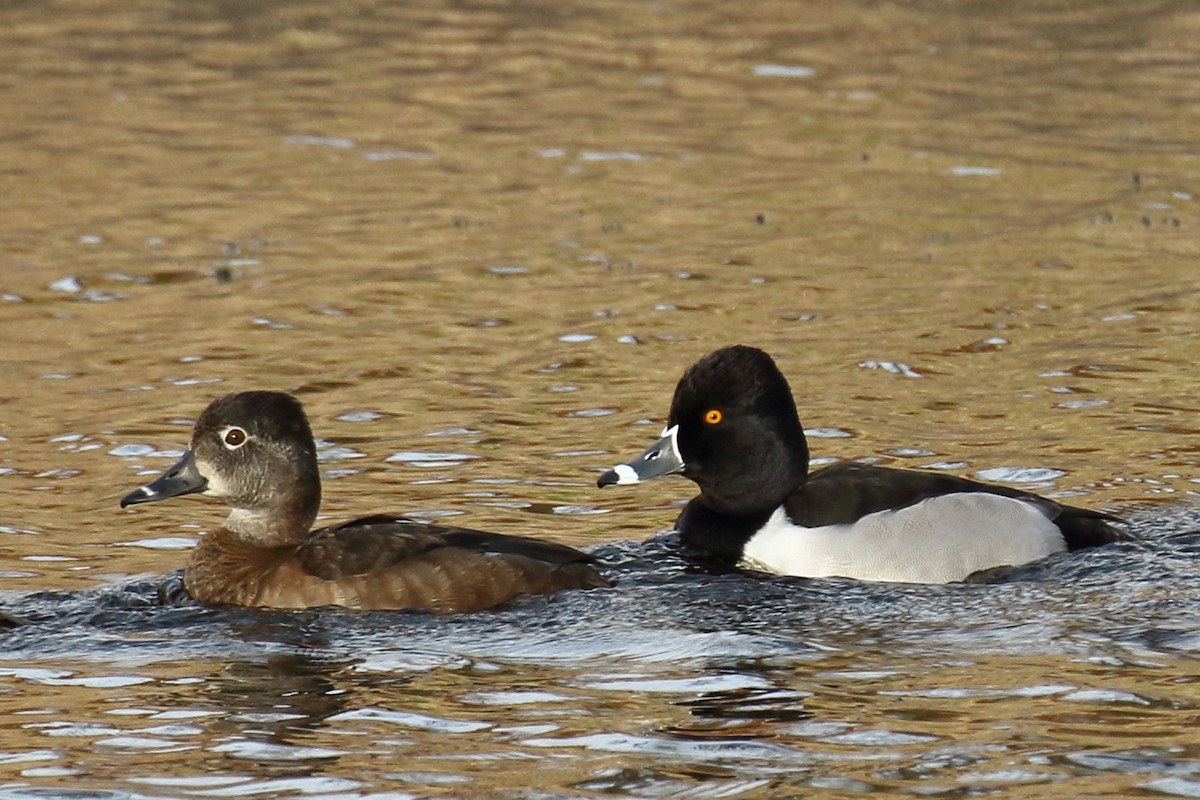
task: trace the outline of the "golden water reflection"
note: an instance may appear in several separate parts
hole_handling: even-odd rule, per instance
[[[388,786],[450,796],[524,793],[541,786],[636,794],[651,786],[685,792],[825,788],[856,792],[954,792],[965,784],[986,789],[1029,787],[1055,793],[1066,768],[1086,773],[1071,786],[1113,797],[1142,785],[1156,771],[1153,757],[1135,755],[1159,746],[1181,708],[1196,705],[1180,688],[1182,675],[1160,679],[1158,666],[1004,658],[977,663],[931,661],[921,664],[879,655],[829,659],[793,670],[763,667],[740,674],[649,678],[616,661],[603,673],[478,665],[398,679],[293,660],[229,666],[214,674],[183,664],[156,663],[156,678],[17,675],[13,685],[37,685],[39,699],[5,703],[7,720],[0,750],[23,758],[5,758],[15,777],[68,779],[85,763],[91,785],[154,787],[173,796],[269,792],[323,794]],[[1181,747],[1178,755],[1196,758],[1193,748]],[[614,728],[643,720],[626,733]]]
[[[737,340],[769,349],[789,376],[817,458],[857,458],[971,474],[1041,477],[1025,485],[1084,505],[1162,517],[1141,532],[1174,531],[1199,490],[1195,359],[1197,322],[1195,129],[1200,106],[1200,14],[1190,3],[753,3],[195,3],[145,0],[125,4],[13,3],[0,10],[2,245],[0,352],[0,592],[91,591],[179,568],[190,543],[222,513],[199,499],[121,512],[116,500],[185,446],[191,421],[215,394],[257,386],[298,392],[321,439],[327,519],[388,510],[589,545],[666,530],[692,487],[681,480],[599,494],[595,473],[640,448],[661,425],[677,375],[701,353]],[[366,676],[344,662],[304,664],[289,643],[231,660],[122,665],[146,630],[117,628],[107,649],[0,667],[0,762],[20,787],[80,785],[152,795],[375,792],[525,796],[532,770],[549,795],[698,793],[1001,791],[1014,796],[1120,796],[1156,780],[1168,794],[1194,788],[1189,658],[1161,653],[1126,661],[1095,610],[1096,655],[982,656],[970,634],[938,665],[919,665],[902,628],[876,630],[867,604],[863,619],[834,634],[798,608],[784,627],[840,654],[764,667],[632,661],[597,679],[571,667],[407,661]],[[1128,590],[1115,605],[1152,626],[1189,628],[1170,598],[1192,569],[1181,555],[1154,590]],[[854,646],[857,625],[906,640],[904,656]],[[635,683],[682,680],[664,693]]]

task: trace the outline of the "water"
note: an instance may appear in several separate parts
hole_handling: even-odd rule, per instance
[[[29,621],[0,642],[0,797],[773,797],[795,795],[1197,796],[1197,582],[1196,225],[1197,14],[1189,3],[813,5],[716,3],[204,5],[161,0],[112,6],[13,4],[0,11],[0,64],[9,111],[0,122],[0,178],[6,191],[0,290],[0,607]],[[717,575],[681,561],[665,531],[692,488],[682,480],[597,492],[596,472],[638,451],[660,430],[675,379],[700,354],[734,340],[766,347],[790,378],[817,460],[857,458],[999,480],[1128,516],[1141,541],[1033,565],[985,585],[912,587]],[[495,612],[443,620],[416,614],[268,613],[198,608],[178,596],[176,569],[221,511],[201,499],[121,512],[116,500],[180,454],[194,418],[216,393],[251,388],[289,389],[303,398],[320,441],[327,520],[386,510],[493,530],[551,537],[595,550],[618,587],[528,600]]]
[[[424,615],[319,611],[291,614],[208,609],[159,600],[170,580],[26,597],[18,607],[34,623],[9,634],[0,673],[9,689],[1,751],[12,778],[0,796],[28,797],[70,775],[115,797],[298,794],[305,796],[557,796],[774,795],[816,788],[853,794],[875,791],[964,794],[1030,785],[1040,792],[1125,794],[1137,787],[1186,792],[1200,770],[1189,733],[1175,727],[1195,710],[1198,533],[1176,532],[1149,543],[1128,543],[1030,566],[991,584],[918,587],[707,574],[680,561],[671,536],[595,548],[618,588],[526,600],[502,611],[444,619]]]

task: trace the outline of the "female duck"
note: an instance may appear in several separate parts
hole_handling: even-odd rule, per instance
[[[1098,545],[1127,538],[1108,523],[1116,519],[1106,514],[1068,506],[1022,491],[954,476],[847,463],[836,464],[809,474],[807,444],[787,381],[766,352],[739,344],[713,352],[690,367],[678,383],[663,436],[637,458],[602,474],[597,485],[630,484],[678,471],[698,484],[702,493],[687,503],[676,524],[684,544],[747,568],[795,576],[839,576],[865,580],[929,583],[958,581],[985,569],[1023,564],[1060,551]]]
[[[421,609],[444,614],[488,609],[521,594],[548,594],[564,589],[603,587],[610,584],[590,566],[591,558],[578,550],[551,542],[420,523],[395,516],[377,515],[310,531],[318,510],[321,492],[314,439],[300,403],[288,394],[253,390],[216,399],[196,421],[190,448],[180,461],[157,479],[123,497],[121,507],[195,493],[224,501],[232,509],[223,526],[201,538],[185,569],[184,588],[200,603],[281,608],[299,608],[334,605],[355,609]]]

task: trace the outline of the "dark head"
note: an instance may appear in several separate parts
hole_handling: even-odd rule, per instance
[[[316,516],[320,500],[320,484],[314,440],[302,404],[288,394],[265,391],[252,391],[227,395],[212,402],[196,421],[189,450],[182,459],[159,478],[122,498],[120,506],[157,501],[197,492],[224,502],[233,509],[225,527],[260,544],[282,544],[307,532]]]
[[[601,487],[617,483],[633,483],[678,471],[698,484],[707,504],[726,512],[777,504],[807,477],[808,453],[803,431],[787,381],[767,353],[749,346],[733,345],[704,356],[686,371],[676,387],[664,436],[639,457],[604,474],[598,482]]]

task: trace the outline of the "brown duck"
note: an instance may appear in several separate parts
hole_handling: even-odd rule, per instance
[[[489,609],[522,594],[547,594],[566,589],[595,588],[611,585],[593,567],[589,555],[568,546],[541,540],[422,523],[391,515],[375,515],[311,531],[322,494],[313,436],[301,403],[283,392],[253,391],[228,395],[213,401],[197,420],[187,454],[160,477],[123,497],[121,507],[195,493],[224,501],[232,510],[223,525],[200,540],[185,569],[184,588],[200,603],[295,609],[330,605],[356,609],[416,609],[448,614]]]

